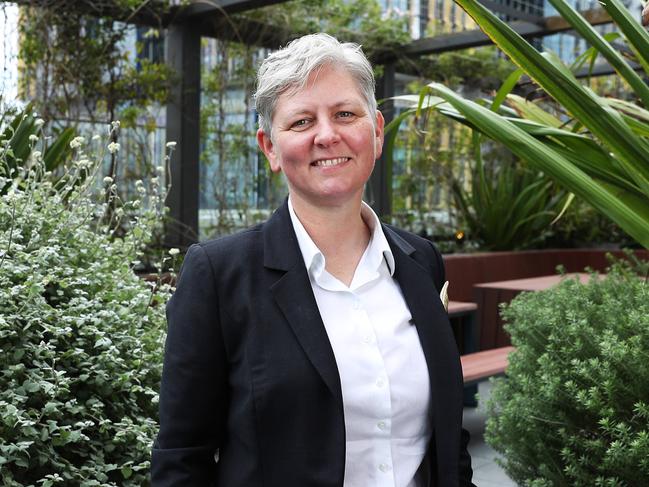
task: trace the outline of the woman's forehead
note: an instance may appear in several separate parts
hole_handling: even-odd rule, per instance
[[[365,105],[365,101],[357,82],[350,74],[343,70],[332,69],[325,73],[321,71],[312,73],[305,84],[285,91],[278,97],[276,109],[281,105],[285,107],[291,106],[293,110],[298,109],[297,106],[326,105],[334,108],[338,106],[360,104]]]

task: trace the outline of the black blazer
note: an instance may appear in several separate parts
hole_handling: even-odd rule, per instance
[[[345,432],[340,378],[332,349],[321,319],[285,202],[267,222],[238,234],[195,245],[187,253],[176,290],[167,307],[168,331],[160,396],[160,429],[152,454],[152,485],[156,487],[186,486],[249,487],[343,487],[345,455]],[[382,226],[395,258],[395,274],[419,335],[431,380],[433,434],[425,461],[429,485],[441,487],[470,486],[472,473],[467,449],[468,433],[461,429],[462,409],[462,379],[460,361],[449,322],[438,293],[445,278],[441,255],[429,241],[386,225]]]

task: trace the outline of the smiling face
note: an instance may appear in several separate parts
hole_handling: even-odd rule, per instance
[[[274,172],[282,171],[286,176],[292,199],[306,204],[317,206],[341,205],[351,201],[360,201],[364,186],[372,171],[375,161],[381,154],[383,139],[383,116],[377,111],[375,124],[354,79],[346,71],[330,67],[324,67],[311,74],[304,88],[294,93],[284,93],[278,99],[273,116],[271,137],[260,129],[256,135],[260,147],[267,157]]]

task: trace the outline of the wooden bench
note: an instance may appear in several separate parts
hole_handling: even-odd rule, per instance
[[[461,361],[464,381],[465,386],[475,384],[490,377],[504,374],[508,365],[508,354],[514,350],[514,347],[508,346],[463,355],[460,357]]]

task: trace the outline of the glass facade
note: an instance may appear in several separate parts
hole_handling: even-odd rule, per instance
[[[202,39],[201,106],[200,188],[199,211],[199,235],[201,239],[227,234],[250,226],[267,218],[272,210],[278,207],[287,192],[282,176],[270,172],[264,155],[258,150],[256,140],[257,118],[252,97],[254,90],[255,68],[268,51],[213,39]]]

